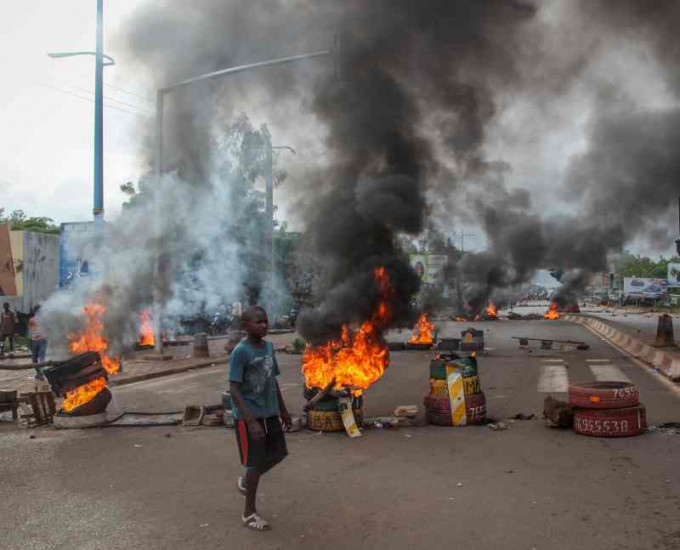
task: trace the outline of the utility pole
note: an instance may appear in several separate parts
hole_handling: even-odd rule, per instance
[[[95,224],[103,222],[104,218],[103,173],[103,60],[103,0],[97,0],[96,36],[95,97],[94,145],[94,200],[93,213]]]
[[[266,218],[265,225],[265,258],[267,277],[267,282],[273,283],[275,272],[275,257],[273,243],[274,221],[274,203],[273,199],[274,169],[274,150],[280,150],[284,149],[296,154],[295,150],[291,147],[287,146],[273,146],[271,140],[271,136],[269,136],[266,153],[267,157],[266,194],[265,214]]]
[[[676,251],[679,256],[680,256],[680,239],[675,240],[676,247]],[[678,199],[678,215],[679,225],[678,229],[680,234],[680,196]]]

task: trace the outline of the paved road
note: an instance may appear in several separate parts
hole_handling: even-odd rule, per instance
[[[546,428],[541,420],[516,422],[500,433],[484,427],[448,428],[429,426],[395,430],[373,430],[354,441],[341,434],[296,433],[288,436],[290,457],[262,481],[261,512],[274,523],[272,533],[250,533],[238,524],[242,502],[233,485],[240,471],[232,433],[224,428],[119,428],[64,432],[37,429],[33,440],[26,431],[0,431],[0,540],[6,549],[77,548],[373,548],[552,549],[680,549],[680,436],[657,433],[626,439],[595,439]],[[560,321],[512,322],[476,323],[487,331],[490,352],[480,355],[480,378],[488,399],[490,415],[500,419],[519,413],[540,413],[546,393],[561,394],[568,380],[592,380],[602,376],[627,378],[638,384],[652,422],[680,421],[680,401],[672,389],[582,327]],[[216,368],[115,389],[118,399],[125,407],[149,410],[175,409],[192,402],[217,402],[225,377],[224,368]],[[393,354],[392,364],[383,378],[366,394],[366,414],[389,414],[396,405],[420,404],[428,386],[429,352],[404,352]],[[590,351],[520,350],[510,336],[530,333],[534,336],[587,340]],[[283,391],[293,410],[303,405],[299,375],[300,356],[280,355]],[[468,324],[447,323],[441,333],[454,334]]]

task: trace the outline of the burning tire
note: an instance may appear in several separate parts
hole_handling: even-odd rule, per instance
[[[112,398],[112,395],[108,387],[104,387],[98,394],[89,401],[67,413],[60,411],[60,414],[67,414],[71,416],[89,416],[101,413],[105,410]]]
[[[307,428],[313,431],[334,432],[339,432],[345,430],[340,413],[333,411],[309,410],[307,414]],[[363,425],[363,409],[352,408],[357,426]]]
[[[597,437],[627,437],[640,435],[645,432],[647,427],[646,416],[646,409],[642,404],[633,407],[613,409],[598,409],[600,410],[578,408],[574,409],[574,419],[573,430],[579,434]]]
[[[570,384],[569,389],[569,398],[571,406],[587,409],[616,409],[636,406],[639,402],[639,395],[638,388],[633,384],[627,382],[605,381],[598,381],[594,382]]]
[[[437,425],[452,426],[453,424],[450,400],[448,396],[429,395],[424,397],[424,403],[426,414],[426,419],[429,423]],[[484,392],[465,396],[466,416],[468,424],[479,424],[484,422],[486,418],[486,401]]]

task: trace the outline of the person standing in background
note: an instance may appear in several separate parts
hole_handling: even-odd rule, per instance
[[[14,336],[16,332],[17,324],[17,318],[15,313],[11,311],[9,302],[5,302],[3,305],[3,310],[0,316],[0,353],[5,353],[5,342],[8,337],[9,339],[9,351],[14,352]]]
[[[33,364],[43,363],[45,360],[47,345],[47,340],[38,319],[38,313],[40,309],[40,305],[36,305],[32,312],[28,324],[30,336],[30,346],[32,354],[32,360]],[[44,376],[40,367],[35,367],[36,373],[36,380],[44,380]]]

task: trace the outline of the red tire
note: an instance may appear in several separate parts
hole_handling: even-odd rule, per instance
[[[575,407],[590,409],[616,409],[636,406],[639,402],[639,395],[638,388],[633,384],[628,382],[606,381],[599,381],[595,382],[569,384],[569,396],[570,404]]]
[[[453,425],[450,400],[448,396],[427,395],[424,399],[424,404],[426,411],[426,419],[430,424],[450,426]],[[486,402],[484,392],[465,396],[467,424],[479,424],[484,422],[486,418]]]
[[[584,435],[599,437],[627,437],[640,435],[645,432],[647,427],[646,416],[646,408],[642,405],[632,407],[616,409],[602,409],[598,410],[578,408],[574,409],[574,421],[573,428],[575,432]]]

